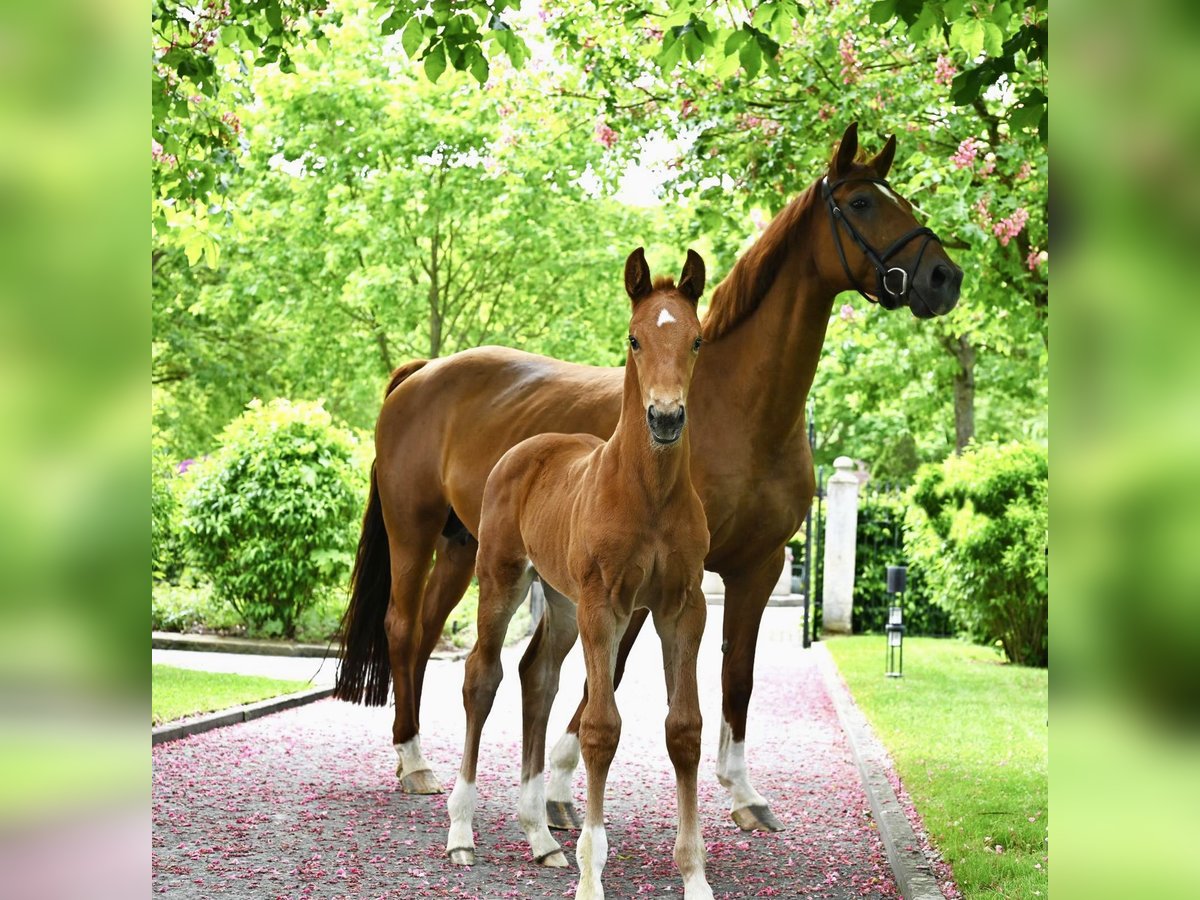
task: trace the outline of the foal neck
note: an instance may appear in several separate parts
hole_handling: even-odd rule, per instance
[[[601,450],[606,469],[606,477],[620,481],[642,496],[653,506],[661,506],[679,491],[692,490],[690,475],[690,423],[686,424],[678,441],[668,446],[655,445],[650,434],[634,361],[631,353],[626,363],[621,413],[614,433]]]

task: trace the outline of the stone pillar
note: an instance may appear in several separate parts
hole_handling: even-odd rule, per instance
[[[854,473],[855,465],[850,458],[843,456],[834,461],[835,474],[828,479],[826,491],[826,518],[824,548],[823,602],[823,627],[826,632],[847,634],[851,632],[853,591],[855,578],[857,515],[859,480]]]

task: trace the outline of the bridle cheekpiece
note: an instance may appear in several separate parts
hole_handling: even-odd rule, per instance
[[[822,178],[822,194],[828,208],[834,240],[843,268],[854,289],[868,301],[879,303],[888,309],[897,309],[907,301],[912,279],[918,270],[925,251],[930,241],[939,240],[934,232],[926,227],[917,227],[898,238],[881,253],[873,248],[838,206],[833,194],[836,188],[848,182],[869,182],[891,188],[883,178],[852,176],[830,183],[828,177]],[[839,221],[875,269],[877,280],[877,300],[864,291],[858,280],[851,271],[844,252]],[[900,266],[888,266],[889,259],[916,238],[924,236],[911,275]],[[898,277],[899,287],[893,287]]]

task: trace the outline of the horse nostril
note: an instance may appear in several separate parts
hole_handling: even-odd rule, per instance
[[[940,289],[946,283],[949,278],[950,274],[949,270],[943,264],[937,264],[934,268],[931,274],[931,286],[935,289]]]

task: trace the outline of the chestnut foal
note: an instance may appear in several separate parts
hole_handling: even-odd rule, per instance
[[[576,898],[602,898],[601,874],[608,854],[603,815],[605,783],[622,728],[613,688],[618,645],[635,608],[649,609],[662,644],[669,706],[665,738],[677,778],[678,831],[674,854],[688,900],[713,898],[705,876],[705,854],[697,811],[697,773],[702,732],[695,663],[707,613],[699,581],[710,541],[703,507],[691,481],[686,411],[687,394],[701,340],[696,305],[704,285],[704,263],[690,250],[678,286],[663,278],[653,284],[641,247],[626,260],[625,286],[633,305],[621,411],[616,430],[606,443],[591,435],[544,434],[528,439],[506,453],[491,472],[484,490],[477,566],[480,586],[477,642],[468,659],[463,692],[467,723],[463,762],[448,804],[451,822],[446,849],[453,863],[474,864],[473,811],[480,735],[502,676],[500,652],[507,627],[535,572],[548,590],[543,619],[520,664],[523,700],[523,762],[519,820],[539,864],[564,867],[567,859],[547,827],[543,778],[546,728],[562,662],[579,634],[582,639],[589,691],[578,734],[588,779],[586,817],[576,850],[580,873]]]

